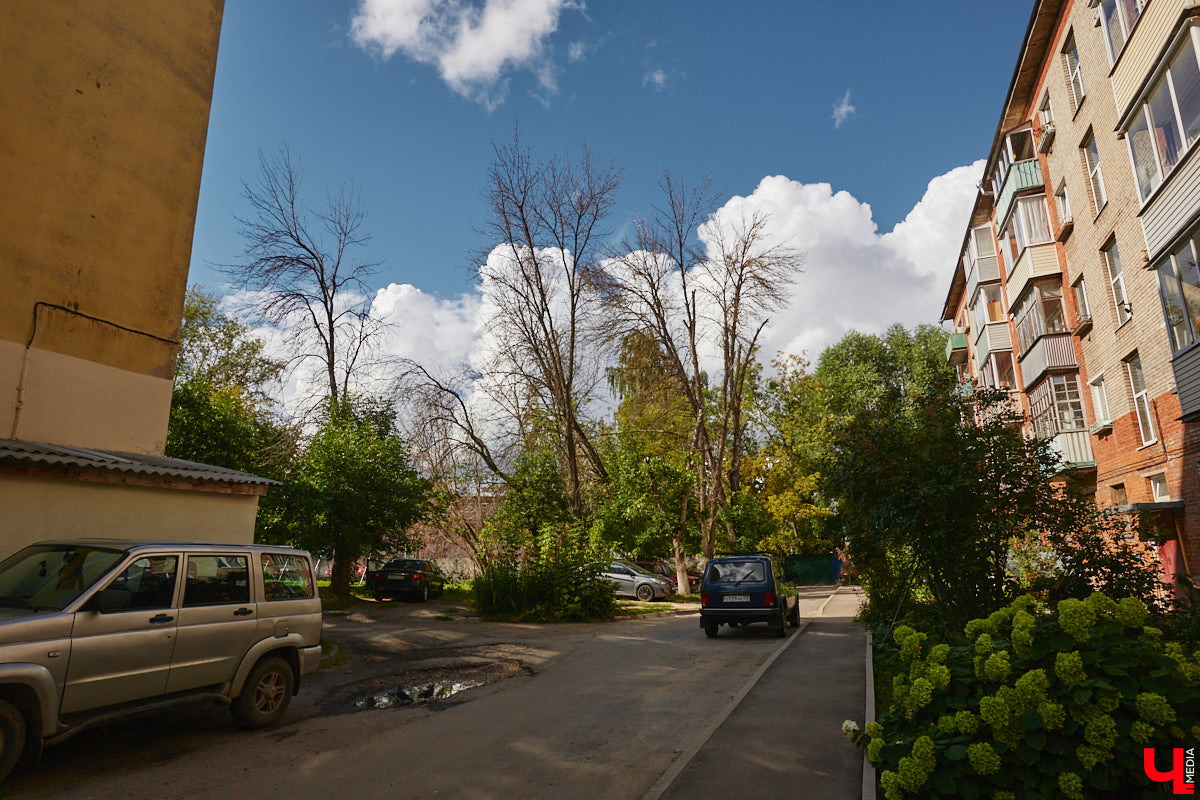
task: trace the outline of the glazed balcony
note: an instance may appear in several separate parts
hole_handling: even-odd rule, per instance
[[[974,262],[967,262],[968,271],[966,289],[966,297],[969,302],[973,301],[979,284],[998,282],[1001,278],[998,258],[994,255],[977,258]]]
[[[995,207],[997,220],[1006,221],[1012,208],[1013,203],[1018,193],[1029,189],[1044,188],[1044,182],[1038,158],[1032,158],[1014,162],[1008,171],[997,196]]]
[[[1077,367],[1072,336],[1069,332],[1041,336],[1020,359],[1023,391],[1028,391],[1049,369],[1070,368]]]

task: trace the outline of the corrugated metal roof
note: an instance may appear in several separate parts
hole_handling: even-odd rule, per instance
[[[0,463],[83,469],[93,469],[137,475],[176,478],[205,482],[262,485],[281,485],[277,481],[234,470],[163,456],[96,450],[9,439],[0,439]]]

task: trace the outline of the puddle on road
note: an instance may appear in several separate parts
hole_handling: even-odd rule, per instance
[[[369,695],[360,699],[354,704],[356,709],[382,709],[409,706],[446,699],[465,690],[485,685],[481,681],[467,680],[468,681],[434,682],[397,687],[396,689]]]

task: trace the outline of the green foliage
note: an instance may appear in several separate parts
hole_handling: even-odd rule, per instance
[[[252,334],[250,327],[234,316],[220,312],[220,298],[195,285],[188,288],[185,298],[176,368],[176,385],[199,380],[218,389],[237,387],[258,407],[267,403],[267,387],[278,381],[285,367],[285,362],[264,355],[264,342]]]
[[[566,483],[555,457],[549,451],[532,451],[521,456],[510,476],[508,490],[503,504],[489,520],[480,538],[485,549],[493,554],[515,554],[525,549],[536,552],[546,531],[565,531],[572,518]]]
[[[660,558],[672,551],[677,542],[684,553],[694,552],[699,544],[692,472],[683,456],[656,454],[641,437],[622,433],[605,454],[609,477],[608,483],[594,488],[590,496],[597,535],[612,548],[632,558]]]
[[[887,621],[924,607],[958,627],[972,617],[988,614],[1022,592],[1033,590],[1048,599],[1085,595],[1094,589],[1152,601],[1155,587],[1154,572],[1140,552],[1120,535],[1118,519],[1099,516],[1090,495],[1060,472],[1059,457],[1044,440],[1022,437],[1020,409],[1010,405],[1005,393],[980,390],[968,401],[953,391],[954,375],[944,365],[944,338],[924,329],[909,337],[895,327],[879,340],[853,333],[825,354],[817,371],[841,415],[834,424],[823,488],[837,501],[838,521],[848,538],[848,551],[868,593],[867,619]]]
[[[409,531],[427,513],[430,483],[411,468],[407,446],[395,430],[395,413],[388,405],[377,401],[345,398],[327,404],[321,415],[318,428],[291,465],[278,511],[266,533],[271,539],[294,544],[335,561],[332,591],[342,595],[349,593],[349,565],[366,554],[414,549],[419,545]]]
[[[611,619],[616,613],[616,602],[612,584],[600,577],[601,566],[595,554],[584,547],[545,548],[539,558],[524,560],[509,552],[487,560],[472,585],[475,607],[480,616],[486,619],[520,622],[567,622]]]
[[[1180,747],[1188,721],[1200,719],[1200,649],[1163,641],[1156,630],[1143,625],[1148,616],[1145,604],[1129,597],[1117,602],[1097,592],[1084,600],[1062,600],[1054,611],[1025,595],[987,617],[973,620],[945,644],[906,625],[877,640],[878,665],[890,665],[895,675],[890,699],[876,726],[844,728],[881,771],[880,782],[887,800],[906,798],[1129,798],[1161,796],[1160,788],[1147,779],[1140,768],[1143,747]]]

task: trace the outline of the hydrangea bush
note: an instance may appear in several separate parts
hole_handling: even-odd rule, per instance
[[[879,781],[887,800],[907,798],[982,798],[1001,800],[1159,797],[1164,789],[1143,775],[1143,749],[1191,746],[1200,742],[1200,650],[1163,641],[1161,631],[1148,625],[1147,607],[1137,599],[1114,600],[1097,593],[1085,600],[1063,599],[1053,611],[1026,595],[985,619],[972,620],[954,644],[931,642],[927,634],[902,625],[891,634],[900,669],[892,684],[892,705],[864,730],[850,724],[843,728],[881,772]]]

